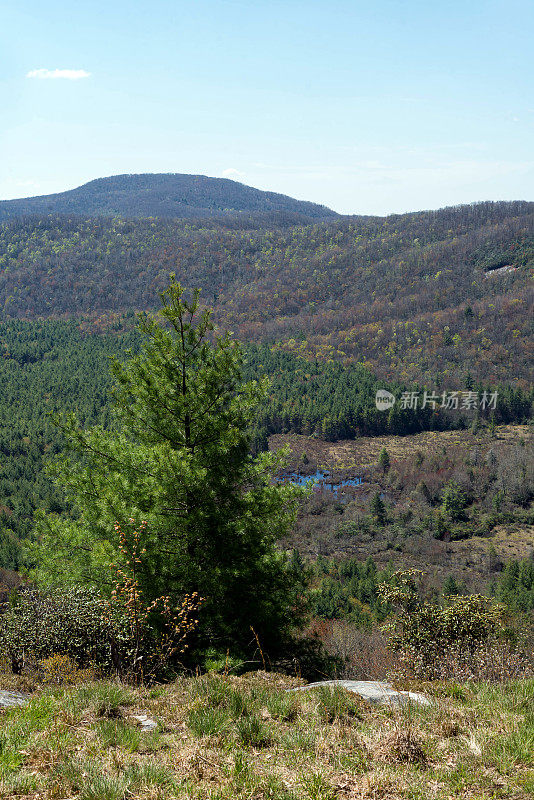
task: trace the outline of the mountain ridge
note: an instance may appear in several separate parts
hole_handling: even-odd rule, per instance
[[[309,358],[329,358],[361,362],[384,378],[396,377],[454,389],[468,380],[492,382],[515,381],[526,387],[532,381],[532,272],[534,268],[534,203],[489,203],[381,218],[342,217],[332,221],[278,228],[251,224],[244,218],[229,225],[220,220],[81,218],[58,216],[17,218],[0,225],[0,319],[75,316],[88,315],[102,325],[131,310],[150,310],[158,307],[158,293],[166,287],[171,271],[188,288],[201,288],[203,302],[214,307],[216,323],[245,341],[285,342],[283,346]]]
[[[118,175],[95,179],[73,189],[58,193],[0,201],[0,221],[31,214],[67,214],[79,216],[121,216],[131,218],[160,217],[167,218],[225,218],[249,214],[258,215],[289,215],[289,223],[332,220],[342,217],[325,206],[295,199],[282,194],[260,190],[227,178],[213,178],[202,175],[191,175],[183,173],[140,173]]]

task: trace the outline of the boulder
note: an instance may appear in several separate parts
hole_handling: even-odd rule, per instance
[[[430,705],[430,701],[425,695],[416,692],[402,691],[395,690],[390,683],[383,681],[332,680],[327,681],[316,682],[288,690],[289,691],[305,691],[316,688],[323,687],[329,687],[333,688],[337,686],[357,694],[361,697],[369,702],[376,704],[384,704],[399,705],[411,702],[426,706]]]
[[[6,708],[16,706],[20,706],[25,704],[29,701],[30,697],[29,695],[21,693],[2,690],[0,690],[0,708],[2,707]]]

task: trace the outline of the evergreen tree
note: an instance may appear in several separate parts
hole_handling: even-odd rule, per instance
[[[139,579],[147,601],[162,595],[180,596],[196,591],[204,598],[199,629],[200,642],[244,652],[256,633],[269,655],[275,652],[303,617],[302,576],[277,549],[275,543],[291,526],[302,489],[273,481],[273,475],[285,459],[283,453],[250,455],[250,432],[256,407],[267,387],[259,382],[240,383],[241,348],[227,336],[211,339],[210,312],[199,313],[197,293],[189,303],[173,277],[170,287],[161,295],[164,303],[158,318],[142,315],[138,324],[145,343],[141,351],[124,365],[114,360],[114,420],[109,431],[98,425],[83,431],[72,416],[61,424],[74,451],[55,460],[52,470],[57,484],[63,487],[75,513],[71,520],[55,514],[41,515],[37,528],[38,544],[33,551],[36,577],[46,582],[66,584],[91,583],[105,592],[110,590],[110,564],[121,564],[115,522],[124,529],[145,521]]]
[[[461,488],[456,481],[450,481],[445,487],[443,491],[442,506],[442,512],[452,520],[456,521],[462,518],[464,514],[464,510],[467,504],[467,498]]]
[[[378,464],[382,469],[384,473],[387,473],[390,467],[390,457],[388,451],[384,446],[380,452],[378,460]]]
[[[453,576],[448,576],[445,580],[443,586],[443,595],[447,597],[451,596],[455,596],[459,594],[458,584]]]
[[[383,501],[379,492],[378,492],[373,496],[370,507],[372,513],[378,524],[383,525],[386,521],[386,510],[385,505]]]

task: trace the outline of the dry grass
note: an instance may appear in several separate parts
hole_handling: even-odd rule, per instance
[[[378,758],[395,763],[421,764],[422,765],[426,764],[427,758],[422,739],[408,726],[405,730],[401,729],[394,730],[388,733],[379,743],[375,750],[375,754]]]
[[[468,430],[454,431],[429,431],[410,436],[393,436],[361,437],[357,439],[329,442],[298,434],[276,434],[270,437],[269,447],[274,450],[289,444],[292,452],[295,466],[299,463],[302,453],[305,452],[311,465],[324,465],[333,471],[337,469],[365,469],[377,466],[380,451],[385,447],[393,461],[406,459],[418,450],[426,454],[432,454],[447,449],[459,448],[466,454],[475,445],[481,448],[482,457],[490,447],[498,453],[501,449],[522,439],[526,442],[532,441],[533,435],[532,428],[527,425],[502,425],[497,427],[493,439],[486,431],[475,434]]]
[[[97,682],[83,686],[51,689],[35,696],[27,707],[4,712],[0,724],[0,798],[107,800],[186,800],[324,800],[368,798],[452,799],[527,798],[534,788],[534,682],[524,681],[496,687],[484,684],[469,686],[438,685],[431,708],[372,707],[340,689],[287,693],[297,680],[259,672],[238,678],[213,675],[179,680],[172,685],[134,690],[116,683]],[[141,732],[133,717],[144,712],[159,723],[154,733]]]

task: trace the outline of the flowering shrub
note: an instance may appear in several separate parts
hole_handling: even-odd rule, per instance
[[[104,613],[104,621],[120,634],[121,644],[116,651],[121,653],[121,662],[117,665],[120,672],[138,681],[152,677],[166,670],[180,653],[184,652],[188,645],[186,640],[198,623],[195,615],[202,601],[196,592],[184,596],[178,605],[167,595],[158,596],[147,604],[140,586],[139,573],[145,548],[140,545],[148,524],[143,520],[139,530],[134,530],[129,536],[116,522],[115,529],[119,539],[119,548],[123,561],[122,566],[112,565],[111,570],[114,574],[112,592]]]
[[[144,550],[140,545],[140,538],[146,527],[144,522],[139,529],[128,536],[116,525],[122,564],[111,566],[113,587],[109,598],[104,598],[96,589],[88,587],[43,591],[27,586],[12,591],[0,614],[0,655],[10,663],[13,673],[18,674],[30,670],[47,673],[59,670],[61,660],[64,671],[97,669],[103,673],[118,673],[122,678],[140,681],[151,679],[175,666],[178,657],[187,647],[187,638],[197,626],[196,612],[202,601],[196,593],[184,596],[177,604],[170,596],[158,596],[147,603],[140,586],[139,577]]]
[[[55,654],[45,659],[42,659],[39,663],[39,676],[45,684],[58,685],[63,685],[89,681],[95,679],[96,675],[95,671],[91,668],[79,669],[75,662],[67,655],[61,654]]]
[[[386,624],[383,629],[389,634],[389,647],[399,655],[402,672],[406,675],[424,679],[450,678],[461,679],[503,679],[528,674],[531,670],[528,660],[512,641],[506,628],[505,609],[488,598],[478,595],[449,597],[443,606],[423,598],[417,587],[417,579],[422,574],[416,570],[396,572],[393,584],[381,584],[378,589],[383,602],[390,604],[395,610],[393,621]]]

